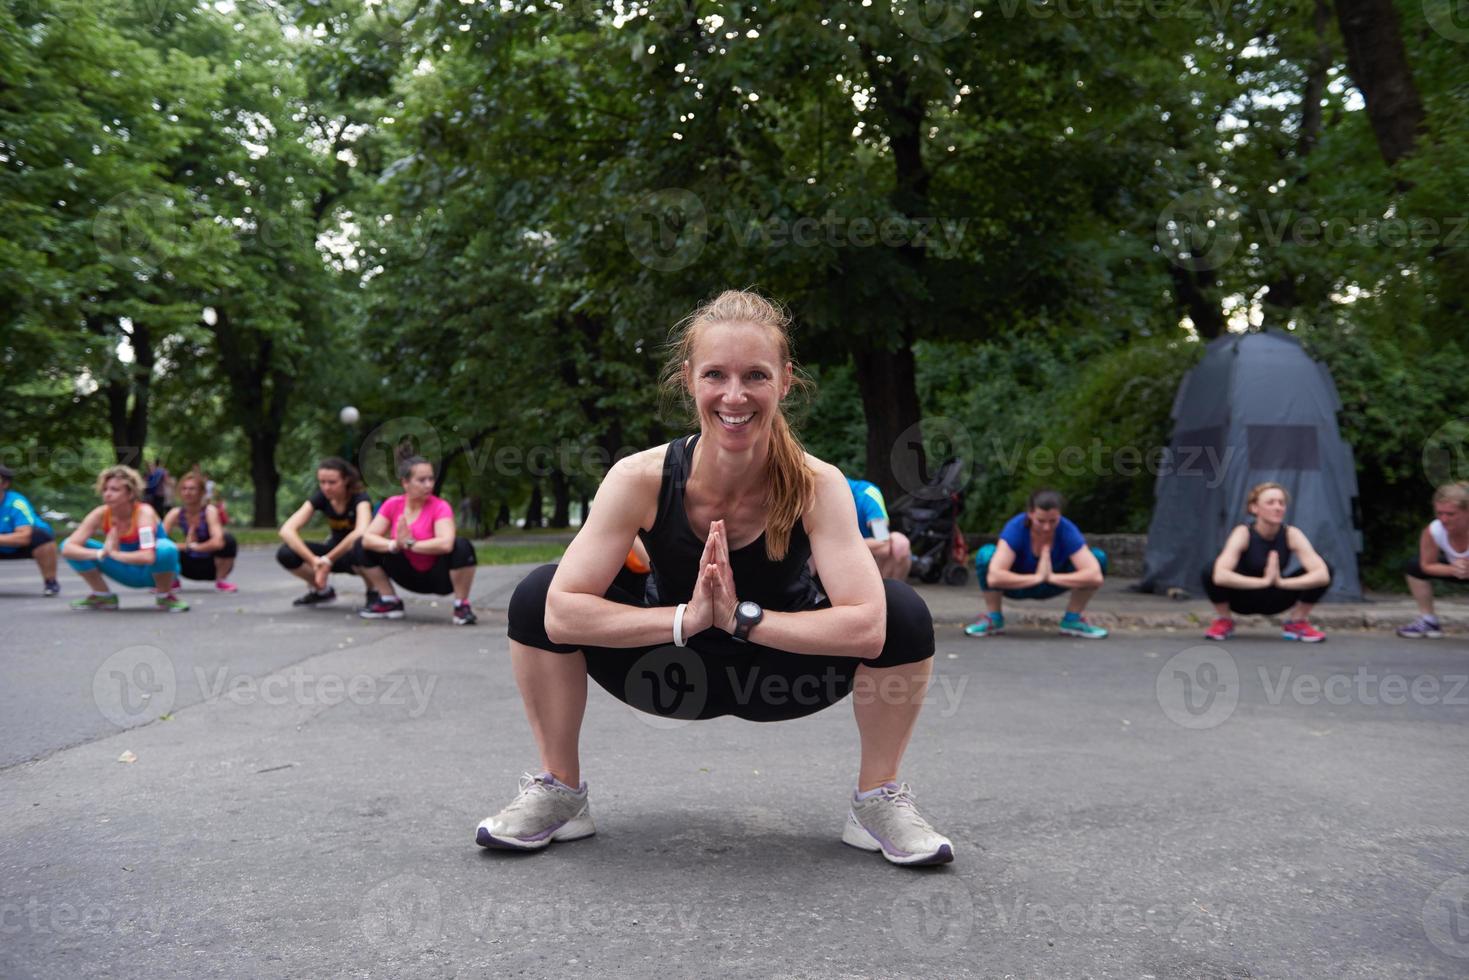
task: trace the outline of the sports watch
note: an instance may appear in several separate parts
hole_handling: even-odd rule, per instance
[[[732,637],[739,642],[748,642],[748,636],[750,632],[763,618],[763,609],[755,602],[746,600],[738,603],[735,614],[736,620],[736,628]]]

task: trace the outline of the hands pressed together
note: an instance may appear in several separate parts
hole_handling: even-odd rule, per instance
[[[732,635],[736,628],[735,612],[738,602],[730,564],[726,530],[724,520],[714,520],[711,524],[700,563],[700,572],[683,618],[683,635],[691,637],[712,626],[717,627]]]

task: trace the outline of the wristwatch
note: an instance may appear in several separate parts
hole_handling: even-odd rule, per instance
[[[763,620],[763,609],[755,602],[746,600],[738,603],[736,610],[736,629],[732,635],[735,640],[741,642],[748,642],[749,632]]]

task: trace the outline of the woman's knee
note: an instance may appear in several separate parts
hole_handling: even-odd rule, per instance
[[[477,555],[473,546],[469,539],[464,537],[457,537],[450,555],[450,568],[455,569],[475,566],[477,562]]]
[[[237,541],[232,534],[225,532],[224,537],[224,546],[215,553],[215,557],[220,558],[233,558],[237,556],[238,550],[238,546]]]
[[[550,584],[557,568],[556,564],[546,564],[537,568],[527,575],[516,587],[511,597],[507,613],[509,638],[530,647],[557,652],[575,652],[578,647],[553,643],[545,632],[545,606]]]
[[[303,560],[287,545],[283,543],[278,548],[276,555],[277,562],[284,568],[288,570],[293,571],[303,565]]]
[[[907,583],[884,579],[886,598],[886,637],[881,655],[877,659],[865,661],[870,667],[886,667],[921,661],[932,657],[935,649],[935,638],[931,612],[921,597]]]

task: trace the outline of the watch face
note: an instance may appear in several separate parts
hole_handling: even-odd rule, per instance
[[[745,601],[740,603],[738,610],[739,614],[747,618],[752,618],[760,614],[760,607],[756,603],[749,601]]]

